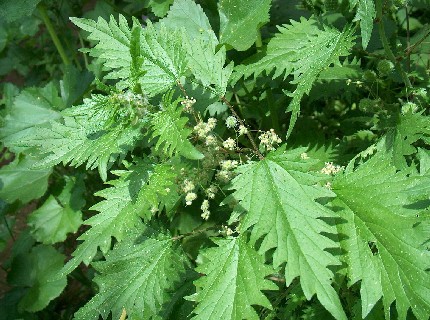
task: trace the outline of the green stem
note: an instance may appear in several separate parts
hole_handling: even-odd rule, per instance
[[[376,7],[378,22],[378,26],[380,38],[384,48],[385,53],[389,60],[395,65],[396,69],[400,74],[407,88],[413,87],[406,73],[403,69],[400,63],[396,58],[393,53],[390,47],[388,40],[386,36],[385,29],[383,21],[382,4],[382,0],[376,0]]]
[[[66,54],[62,45],[59,39],[49,18],[45,7],[42,3],[38,5],[38,10],[43,21],[47,29],[56,48],[62,60],[65,65],[70,65],[70,61]]]
[[[269,107],[272,124],[273,129],[277,132],[280,133],[279,122],[278,114],[273,95],[272,89],[269,87],[266,92],[267,96],[267,100]]]
[[[257,50],[258,51],[260,51],[262,46],[262,39],[260,30],[257,30],[257,37],[255,43]]]

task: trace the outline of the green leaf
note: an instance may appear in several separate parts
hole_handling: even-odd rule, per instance
[[[32,152],[45,158],[37,163],[37,167],[51,166],[62,162],[76,167],[86,162],[86,169],[93,169],[98,167],[102,179],[106,181],[108,168],[118,156],[126,154],[134,145],[135,141],[142,137],[141,123],[131,124],[132,118],[137,110],[128,109],[122,104],[127,102],[122,100],[128,95],[119,95],[109,96],[95,95],[90,99],[85,99],[83,105],[67,109],[62,112],[63,122],[51,122],[49,127],[35,127],[32,134],[19,142],[21,147],[33,147]]]
[[[61,114],[57,110],[64,106],[58,95],[58,91],[52,83],[50,83],[42,88],[28,88],[24,90],[14,99],[13,104],[10,108],[6,109],[6,114],[2,128],[0,130],[0,137],[5,145],[13,152],[22,152],[25,148],[19,147],[20,141],[26,137],[35,135],[35,127],[47,124],[52,120],[57,120],[61,118]]]
[[[31,228],[31,232],[35,239],[40,242],[46,244],[52,244],[63,241],[66,239],[68,233],[72,233],[76,232],[82,223],[82,214],[80,210],[85,203],[83,196],[85,188],[82,177],[78,178],[65,177],[66,184],[61,193],[57,198],[51,194],[41,207],[31,213],[28,218],[28,224]]]
[[[96,57],[104,61],[104,67],[111,72],[105,77],[108,79],[127,79],[130,75],[131,56],[129,51],[131,34],[131,30],[125,17],[119,14],[119,19],[117,23],[113,16],[111,16],[109,22],[100,17],[98,18],[97,22],[90,19],[71,17],[70,20],[80,28],[90,33],[88,39],[98,42],[93,48],[89,49],[90,56]],[[136,25],[136,21],[134,21],[134,26]]]
[[[417,113],[408,112],[406,114],[399,116],[396,127],[387,134],[386,140],[387,146],[392,149],[393,163],[399,169],[406,169],[408,166],[405,157],[416,153],[417,149],[412,145],[419,140],[430,141],[430,117]]]
[[[206,42],[214,42],[218,45],[218,41],[206,15],[200,5],[195,3],[193,0],[177,0],[170,8],[166,18],[162,19],[161,21],[168,29],[185,29],[187,37],[192,41],[200,39]]]
[[[271,304],[261,290],[276,290],[277,286],[264,278],[274,271],[269,267],[265,265],[263,259],[254,249],[251,245],[247,243],[243,235],[237,238],[219,239],[212,239],[219,247],[209,249],[205,251],[205,256],[210,260],[197,267],[198,272],[206,275],[194,282],[197,287],[201,289],[192,298],[199,303],[193,312],[196,314],[192,319],[229,319],[233,320],[250,319],[260,319],[251,305],[260,305],[272,309]]]
[[[188,66],[195,77],[202,84],[204,88],[208,89],[219,97],[225,95],[226,89],[233,67],[233,62],[224,67],[226,59],[226,52],[224,46],[217,50],[218,40],[210,25],[209,20],[200,6],[191,0],[179,0],[174,3],[169,11],[168,16],[161,21],[168,29],[173,30],[182,29],[186,32],[182,33],[183,41],[186,45]]]
[[[158,29],[148,20],[148,25],[143,29],[140,37],[141,43],[141,53],[144,58],[142,66],[143,76],[139,79],[143,92],[149,96],[153,96],[160,93],[164,93],[169,89],[177,84],[181,77],[185,75],[187,64],[187,53],[182,40],[182,35],[180,31],[167,28],[162,24],[157,25]]]
[[[354,21],[360,21],[360,25],[363,49],[366,49],[372,34],[373,26],[373,22],[376,17],[375,5],[373,0],[359,0],[358,5],[357,12]]]
[[[48,186],[48,179],[52,171],[52,168],[35,169],[34,166],[40,160],[28,156],[24,158],[17,155],[16,159],[11,163],[5,166],[0,169],[0,199],[10,203],[18,200],[22,203],[26,203],[34,199],[40,198],[46,191]]]
[[[163,98],[162,110],[153,115],[151,120],[151,124],[153,131],[152,138],[158,137],[158,140],[156,144],[156,148],[161,150],[170,157],[175,152],[189,159],[203,159],[203,154],[198,151],[190,142],[187,138],[190,134],[192,130],[185,127],[188,121],[187,117],[181,117],[182,108],[178,108],[179,100],[171,101],[172,96],[168,94]]]
[[[94,79],[94,75],[90,72],[85,70],[84,71],[80,71],[72,65],[68,65],[65,69],[63,80],[60,80],[61,95],[63,100],[66,107],[70,107],[79,100],[80,100]]]
[[[117,241],[122,241],[134,227],[141,224],[141,217],[149,220],[154,213],[151,209],[158,208],[159,204],[164,196],[169,192],[169,188],[173,186],[177,175],[171,165],[167,164],[153,164],[144,161],[140,161],[135,165],[131,166],[128,170],[112,172],[120,177],[107,183],[113,186],[100,191],[95,194],[106,199],[89,208],[93,210],[100,212],[87,220],[83,223],[92,227],[77,239],[82,241],[73,254],[73,258],[66,264],[62,271],[62,275],[70,273],[74,269],[82,262],[88,265],[96,254],[99,247],[103,253],[107,253],[111,246],[111,241],[113,236]]]
[[[242,75],[246,78],[253,74],[257,76],[264,72],[269,73],[274,71],[273,78],[279,77],[284,74],[284,79],[288,75],[293,74],[294,80],[290,83],[298,85],[292,93],[286,93],[293,98],[286,110],[292,112],[291,118],[287,135],[291,133],[300,112],[300,102],[303,96],[309,92],[321,71],[333,64],[339,64],[339,57],[349,55],[349,51],[352,47],[354,38],[352,29],[347,29],[342,32],[332,27],[327,26],[319,27],[317,20],[301,18],[300,22],[291,21],[291,25],[285,25],[278,28],[280,32],[271,39],[268,45],[266,55],[262,58],[254,63],[247,65],[243,65],[236,67],[236,73],[232,82],[237,81]]]
[[[8,22],[13,22],[22,18],[28,16],[32,15],[37,6],[42,0],[17,0],[13,1],[2,1],[0,8],[0,18],[4,18]]]
[[[339,199],[333,204],[343,209],[340,213],[347,222],[338,226],[339,231],[348,237],[340,242],[345,251],[350,285],[361,280],[362,311],[364,316],[368,314],[377,301],[382,297],[385,309],[386,319],[390,318],[390,306],[395,301],[399,319],[405,319],[409,308],[411,308],[416,317],[421,320],[427,319],[430,315],[430,281],[429,268],[430,255],[424,244],[428,241],[429,219],[419,204],[410,197],[427,199],[430,191],[430,176],[410,175],[410,172],[398,172],[387,155],[380,152],[363,164],[359,165],[355,171],[345,173],[333,181],[333,190]]]
[[[8,279],[11,284],[15,285],[29,287],[19,303],[20,309],[31,312],[39,311],[45,308],[51,300],[60,295],[67,283],[66,277],[54,280],[51,276],[61,269],[65,257],[52,247],[43,245],[38,245],[32,249],[30,253],[22,254],[15,257],[12,263],[12,270],[14,271],[9,274]]]
[[[220,19],[220,42],[224,44],[228,44],[232,46],[237,50],[242,51],[249,49],[259,36],[260,38],[259,31],[260,27],[269,21],[269,11],[271,3],[271,0],[251,0],[243,1],[239,3],[234,0],[221,0],[218,4]]]
[[[94,278],[99,287],[99,293],[75,314],[75,319],[89,320],[94,319],[99,319],[99,313],[105,320],[112,311],[112,319],[119,319],[124,307],[129,318],[138,319],[149,319],[156,315],[162,310],[163,304],[169,301],[170,295],[180,281],[184,273],[187,259],[183,252],[175,247],[171,238],[163,234],[149,236],[141,235],[135,231],[106,255],[106,261],[93,263],[94,268],[100,273]]]
[[[306,149],[297,149],[284,152],[285,148],[279,148],[276,152],[272,152],[263,160],[240,166],[237,171],[239,175],[232,181],[232,188],[236,190],[233,195],[235,200],[239,200],[239,207],[246,211],[240,225],[241,232],[252,228],[251,238],[252,242],[263,239],[259,250],[263,253],[275,248],[273,255],[273,263],[275,268],[286,262],[285,276],[287,287],[296,277],[300,277],[300,282],[305,296],[309,301],[315,293],[322,305],[337,319],[347,319],[337,294],[331,285],[333,273],[328,266],[340,265],[339,260],[326,249],[338,247],[335,242],[329,239],[325,234],[336,234],[336,228],[327,224],[325,220],[338,217],[335,213],[315,201],[319,198],[335,196],[327,189],[316,185],[322,178],[309,172],[314,164],[311,160],[301,160],[301,155]]]
[[[225,96],[226,88],[230,79],[231,74],[233,70],[233,61],[226,66],[225,67],[226,55],[225,47],[221,47],[217,52],[216,47],[216,43],[213,41],[205,41],[201,39],[196,39],[198,40],[188,42],[189,66],[193,74],[201,83],[204,87],[214,92],[219,97]]]
[[[174,1],[175,0],[149,0],[149,4],[148,5],[151,9],[152,12],[158,17],[164,17],[168,11],[170,6]]]

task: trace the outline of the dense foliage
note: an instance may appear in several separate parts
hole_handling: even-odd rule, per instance
[[[86,1],[14,0],[0,6],[0,70],[2,94],[2,122],[0,133],[3,148],[0,178],[2,264],[9,290],[0,300],[0,319],[206,319],[428,319],[430,315],[430,109],[430,2],[426,0],[318,0],[288,1],[252,0]]]

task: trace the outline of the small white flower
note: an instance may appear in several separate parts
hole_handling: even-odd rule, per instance
[[[154,206],[152,206],[152,208],[150,210],[151,213],[154,214],[158,212],[159,211],[158,207]]]
[[[324,168],[321,169],[320,172],[327,175],[332,175],[336,174],[344,169],[344,167],[343,166],[335,165],[334,166],[333,162],[326,162]]]
[[[232,235],[234,232],[232,229],[227,226],[223,226],[223,230],[222,231],[228,236]]]
[[[184,109],[184,111],[191,113],[193,110],[192,106],[196,103],[196,99],[192,98],[194,97],[189,98],[187,95],[186,97],[182,102],[181,100],[181,105],[183,105]]]
[[[302,160],[306,160],[310,158],[309,157],[306,152],[302,152],[300,156]]]

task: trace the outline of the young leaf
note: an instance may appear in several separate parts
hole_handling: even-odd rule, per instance
[[[237,50],[242,51],[249,49],[259,36],[259,28],[267,22],[269,21],[269,12],[271,1],[269,0],[249,0],[238,3],[236,0],[221,0],[218,4],[220,19],[220,42],[223,44],[228,44],[232,46]]]
[[[177,0],[170,8],[166,18],[162,19],[161,21],[168,29],[185,29],[187,37],[192,41],[200,39],[206,42],[213,42],[217,44],[219,43],[206,15],[200,5],[195,3],[193,0]]]
[[[339,64],[339,57],[348,55],[353,45],[354,36],[352,28],[341,32],[332,27],[326,26],[322,29],[318,26],[317,20],[301,18],[300,22],[291,21],[291,25],[286,25],[277,28],[281,31],[271,39],[268,45],[266,55],[261,59],[254,63],[238,66],[233,82],[242,76],[246,78],[253,74],[257,76],[264,72],[269,73],[274,70],[273,79],[284,74],[284,78],[291,73],[294,77],[293,84],[297,84],[296,89],[291,93],[286,93],[293,98],[287,109],[292,112],[290,123],[287,135],[291,133],[300,111],[300,102],[304,94],[308,94],[314,82],[317,78],[320,72],[333,64]]]
[[[182,108],[178,108],[179,100],[171,101],[171,95],[167,94],[163,99],[162,110],[153,115],[151,120],[151,124],[153,131],[152,138],[158,137],[158,140],[156,144],[156,149],[162,149],[162,151],[170,157],[176,152],[185,157],[191,159],[203,159],[203,154],[198,151],[190,142],[187,138],[191,134],[191,129],[186,128],[185,126],[188,120],[186,117],[181,117]]]
[[[93,20],[88,19],[71,17],[70,20],[81,29],[90,32],[88,39],[96,41],[97,43],[94,48],[89,49],[90,55],[101,59],[104,61],[104,67],[110,71],[106,78],[109,79],[125,79],[129,77],[130,73],[131,56],[129,51],[131,34],[131,30],[124,16],[119,15],[119,20],[117,23],[112,15],[109,22],[100,17],[97,22]]]
[[[225,67],[226,55],[225,47],[221,47],[217,52],[216,47],[217,43],[213,41],[205,41],[201,39],[188,42],[189,66],[193,74],[202,84],[206,88],[212,91],[219,97],[225,96],[227,86],[233,69],[233,61],[226,66]]]
[[[77,178],[65,177],[66,184],[60,195],[56,198],[51,194],[41,207],[31,213],[28,218],[28,224],[31,228],[31,232],[35,239],[40,242],[46,244],[52,244],[66,240],[67,234],[76,232],[82,223],[82,214],[80,210],[86,202],[83,197],[84,187],[82,178]]]
[[[144,58],[142,68],[144,72],[143,76],[138,80],[144,93],[150,96],[165,92],[169,89],[176,85],[179,80],[185,73],[187,65],[187,55],[185,47],[182,41],[182,35],[179,31],[166,28],[163,24],[158,25],[158,29],[155,28],[149,20],[148,25],[143,29],[140,37],[141,43],[141,53]]]
[[[100,274],[95,277],[95,281],[99,286],[99,293],[75,314],[75,319],[89,320],[94,319],[99,319],[99,313],[105,320],[112,311],[112,319],[119,319],[123,309],[125,309],[129,318],[144,319],[149,319],[155,316],[161,311],[163,306],[170,298],[169,292],[174,290],[184,273],[187,259],[183,252],[175,247],[171,238],[163,234],[146,237],[135,231],[106,255],[106,261],[93,263],[94,267]]]
[[[252,319],[260,319],[251,305],[260,305],[271,309],[271,304],[261,290],[276,290],[277,286],[264,278],[272,272],[271,268],[265,265],[263,259],[254,249],[251,245],[247,243],[244,236],[240,236],[236,238],[220,239],[212,239],[219,247],[207,249],[204,256],[210,260],[197,267],[198,272],[206,275],[194,282],[197,287],[201,289],[191,298],[199,303],[193,312],[196,314],[192,319],[229,319],[233,320]]]
[[[397,172],[388,155],[380,152],[352,172],[348,172],[338,177],[333,183],[333,190],[339,198],[334,204],[343,209],[340,213],[347,222],[338,226],[338,231],[348,237],[340,242],[347,254],[346,261],[351,285],[361,280],[362,314],[367,315],[378,300],[382,297],[385,309],[386,319],[390,318],[390,306],[395,301],[399,319],[405,319],[409,308],[411,308],[416,317],[421,320],[427,319],[430,315],[430,303],[429,299],[430,285],[429,265],[430,255],[424,244],[428,241],[429,219],[425,215],[421,216],[422,206],[410,197],[427,199],[430,191],[430,176],[409,175],[409,173]]]
[[[106,199],[89,208],[100,212],[83,223],[91,226],[91,228],[78,238],[84,242],[79,245],[73,254],[73,258],[66,264],[62,271],[62,274],[68,274],[82,262],[88,265],[91,262],[99,247],[104,254],[110,249],[111,243],[111,238],[115,237],[118,242],[127,237],[128,232],[141,224],[141,216],[148,220],[153,215],[152,208],[158,208],[160,201],[160,197],[167,194],[166,190],[174,184],[176,174],[170,165],[166,164],[152,164],[148,162],[140,161],[135,165],[131,166],[127,171],[117,171],[113,172],[120,177],[107,183],[113,186],[96,193],[96,195]]]
[[[6,202],[11,203],[18,200],[22,203],[26,203],[34,199],[40,198],[46,191],[48,186],[48,179],[52,171],[52,168],[35,169],[34,166],[40,160],[28,156],[24,158],[17,155],[16,159],[11,163],[5,166],[0,169],[0,198]]]
[[[363,49],[366,49],[372,34],[373,26],[373,22],[376,17],[375,5],[373,0],[359,0],[358,5],[357,12],[354,21],[360,21],[360,25]]]
[[[266,252],[271,249],[275,249],[273,256],[273,263],[275,268],[286,262],[285,276],[287,286],[292,282],[294,278],[299,277],[304,294],[309,300],[315,293],[323,306],[337,319],[347,319],[337,294],[331,285],[333,273],[328,267],[340,264],[338,259],[326,250],[330,248],[336,248],[338,245],[323,234],[336,234],[335,228],[327,224],[323,219],[336,218],[336,214],[314,200],[322,197],[332,197],[333,193],[322,187],[315,186],[322,178],[307,172],[313,165],[313,161],[301,160],[300,154],[306,150],[302,149],[290,150],[285,153],[285,148],[281,148],[270,154],[263,160],[238,167],[238,175],[232,182],[232,188],[236,190],[233,195],[235,199],[239,200],[239,207],[246,211],[240,226],[242,232],[252,228],[251,240],[255,241],[262,238],[260,252]]]

